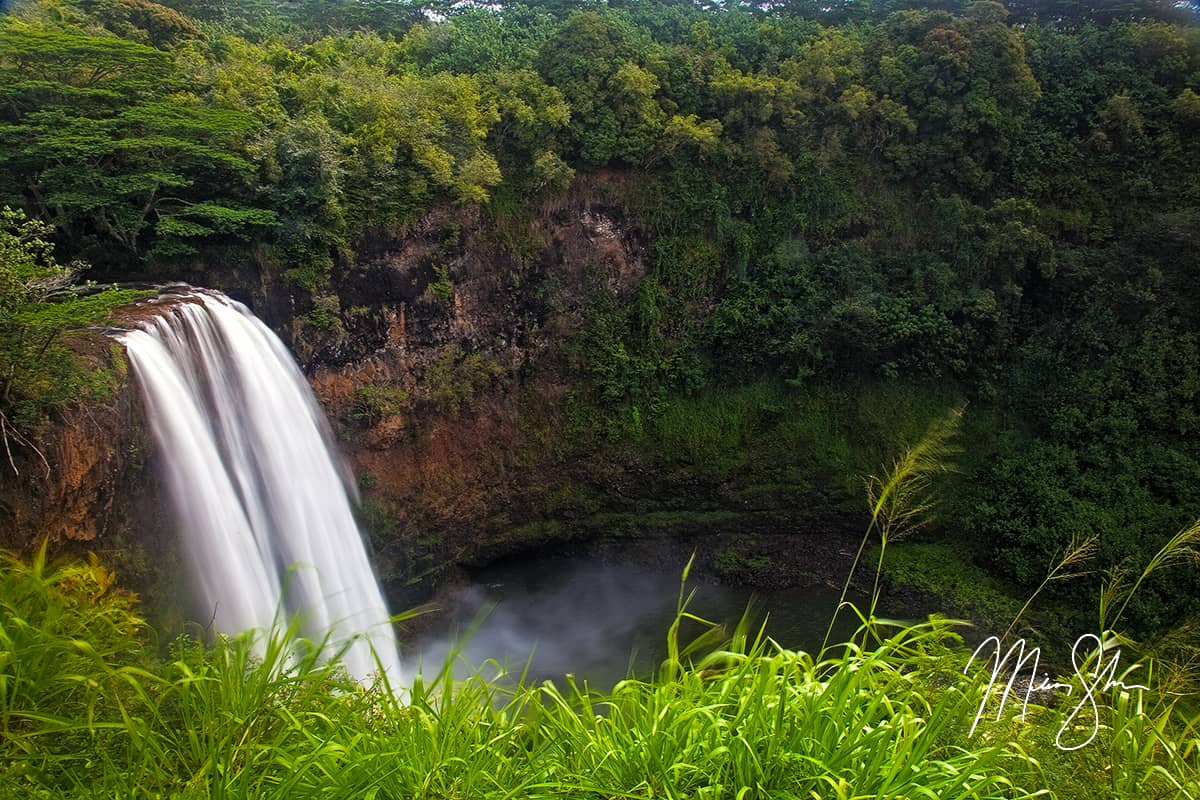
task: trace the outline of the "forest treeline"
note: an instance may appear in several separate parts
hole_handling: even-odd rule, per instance
[[[1099,566],[1142,562],[1200,509],[1200,291],[1200,37],[1195,5],[1154,2],[772,2],[500,2],[25,0],[0,20],[0,202],[52,226],[60,260],[84,259],[106,280],[171,274],[172,264],[232,248],[264,253],[298,293],[329,294],[330,275],[364,235],[401,229],[438,204],[481,203],[495,216],[525,216],[589,172],[620,170],[639,176],[626,210],[650,235],[652,268],[629,305],[599,303],[575,355],[597,403],[615,414],[654,415],[679,394],[767,379],[801,387],[902,381],[950,386],[973,403],[967,474],[942,520],[943,530],[981,543],[994,571],[1018,585],[1034,586],[1072,537],[1099,535]],[[1197,610],[1197,579],[1179,568],[1142,595],[1139,623],[1155,629]],[[37,392],[14,384],[14,325],[0,321],[7,402]]]

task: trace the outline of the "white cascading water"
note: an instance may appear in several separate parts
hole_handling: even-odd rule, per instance
[[[353,490],[337,467],[326,420],[298,366],[282,342],[241,304],[215,292],[194,290],[171,299],[160,313],[120,336],[141,386],[155,439],[162,452],[169,486],[182,525],[185,548],[194,569],[204,605],[220,632],[268,631],[298,617],[305,633],[318,641],[327,634],[334,647],[354,639],[342,658],[348,672],[363,681],[383,667],[393,687],[401,685],[402,671],[389,616],[352,513],[349,494]]]

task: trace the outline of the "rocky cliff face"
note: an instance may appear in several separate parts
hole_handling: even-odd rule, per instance
[[[619,206],[603,199],[621,195],[621,177],[602,176],[568,194],[519,227],[490,219],[478,208],[443,209],[432,213],[402,236],[368,243],[332,282],[338,289],[336,323],[321,326],[308,315],[295,318],[290,329],[298,353],[309,365],[314,389],[335,424],[362,485],[367,526],[384,563],[395,578],[501,555],[523,545],[554,543],[566,537],[554,526],[514,537],[513,529],[544,521],[547,493],[576,491],[567,466],[555,457],[553,427],[560,422],[563,400],[577,379],[564,346],[584,323],[587,309],[603,296],[626,301],[648,269],[643,232],[624,222]]]
[[[34,447],[12,445],[4,454],[0,484],[0,548],[28,553],[45,541],[52,554],[79,554],[89,551],[100,552],[108,562],[117,565],[135,588],[145,588],[147,580],[157,580],[147,565],[152,562],[174,561],[172,543],[166,538],[170,528],[154,476],[153,449],[144,425],[140,395],[129,380],[122,351],[112,340],[102,334],[88,334],[72,338],[69,345],[96,368],[107,370],[115,379],[111,396],[105,401],[67,409],[53,418]]]
[[[836,554],[843,537],[858,529],[857,515],[845,511],[844,498],[827,496],[811,483],[798,498],[796,481],[771,474],[770,464],[744,484],[662,472],[651,455],[612,448],[582,455],[565,447],[562,434],[571,393],[582,378],[568,345],[598,301],[628,302],[648,267],[647,237],[623,215],[618,199],[629,192],[623,175],[591,178],[518,229],[486,217],[479,209],[443,209],[431,214],[403,235],[370,243],[332,281],[339,294],[324,300],[330,316],[299,315],[289,326],[297,351],[309,367],[312,384],[343,441],[364,495],[364,521],[394,594],[418,575],[436,579],[460,567],[545,547],[660,558],[668,554],[681,564],[696,549],[704,562],[732,578],[781,583],[816,579],[842,569]],[[814,532],[830,539],[826,558],[809,553],[806,564],[796,562],[795,532]]]
[[[694,549],[726,575],[776,583],[810,579],[830,571],[819,557],[798,565],[793,534],[804,529],[834,540],[822,549],[835,554],[840,534],[854,529],[858,521],[810,484],[801,503],[794,480],[776,480],[764,471],[747,484],[663,472],[647,454],[616,451],[581,456],[564,452],[563,426],[568,399],[581,377],[568,344],[598,300],[627,302],[649,266],[646,236],[620,210],[631,176],[603,175],[588,178],[524,223],[492,219],[480,207],[439,208],[405,231],[365,241],[353,260],[339,265],[326,290],[309,296],[278,281],[253,258],[180,270],[177,277],[223,290],[248,304],[290,341],[342,443],[363,493],[363,522],[394,595],[421,577],[426,588],[459,568],[535,548],[560,547],[683,559]],[[153,451],[143,430],[137,391],[125,380],[108,405],[64,414],[44,446],[51,478],[29,453],[22,455],[20,479],[0,481],[0,519],[8,547],[23,547],[42,531],[54,542],[124,554],[127,560],[171,549],[171,525],[154,481]]]

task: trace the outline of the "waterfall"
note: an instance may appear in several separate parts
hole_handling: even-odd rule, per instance
[[[191,290],[164,303],[161,312],[120,336],[139,382],[181,527],[185,546],[204,606],[220,632],[235,633],[252,630],[267,631],[297,618],[305,634],[318,641],[327,634],[335,648],[356,637],[342,658],[349,673],[363,681],[378,670],[376,654],[394,687],[402,681],[397,649],[384,602],[351,511],[350,496],[354,489],[339,469],[326,420],[296,363],[282,342],[241,304],[215,292]]]

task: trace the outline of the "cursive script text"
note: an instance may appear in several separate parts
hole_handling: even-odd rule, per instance
[[[987,659],[991,666],[991,675],[968,735],[974,734],[994,694],[999,690],[995,721],[999,721],[1010,698],[1020,699],[1021,704],[1020,719],[1024,721],[1030,700],[1035,693],[1060,690],[1073,697],[1077,688],[1081,690],[1080,700],[1067,716],[1057,734],[1055,741],[1057,748],[1066,751],[1077,750],[1090,744],[1099,733],[1100,721],[1096,696],[1113,688],[1147,690],[1145,685],[1127,684],[1116,678],[1121,652],[1117,648],[1107,660],[1102,640],[1094,634],[1083,634],[1075,642],[1070,653],[1075,679],[1070,683],[1051,681],[1047,675],[1037,676],[1042,651],[1038,646],[1028,650],[1024,639],[1019,639],[1004,652],[1000,637],[990,636],[976,648],[964,669],[964,674],[968,674],[974,664],[989,648],[993,648]],[[1076,720],[1091,719],[1090,727],[1084,729],[1088,734],[1082,741],[1071,743],[1065,741]],[[1094,657],[1095,665],[1089,669],[1089,663]]]

